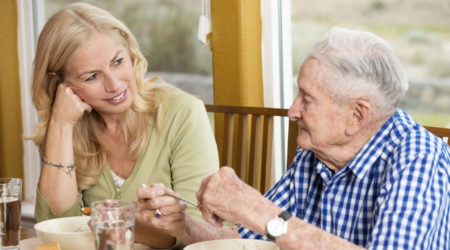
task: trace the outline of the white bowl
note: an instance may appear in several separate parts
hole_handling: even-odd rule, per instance
[[[35,224],[34,228],[39,239],[47,244],[52,243],[59,243],[62,250],[95,249],[95,245],[93,236],[92,232],[87,224],[90,218],[89,216],[77,216],[73,217],[67,217],[47,220],[39,223]]]
[[[184,248],[184,250],[208,250],[212,249],[217,250],[231,250],[229,249],[238,250],[250,249],[255,250],[279,250],[279,247],[275,243],[261,240],[243,239],[223,239],[221,240],[215,240],[200,242],[189,245]]]

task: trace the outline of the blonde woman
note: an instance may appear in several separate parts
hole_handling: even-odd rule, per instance
[[[69,5],[51,17],[40,34],[34,65],[33,90],[33,101],[38,112],[40,121],[33,139],[39,148],[42,161],[42,169],[39,181],[35,216],[38,221],[59,217],[81,215],[80,208],[98,200],[115,199],[137,200],[137,190],[140,184],[161,183],[188,199],[195,200],[195,193],[199,186],[201,179],[218,170],[218,159],[216,146],[202,101],[156,79],[143,80],[148,65],[138,48],[135,37],[124,24],[105,11],[85,3],[77,3]],[[136,222],[136,241],[158,248],[170,247],[176,239],[137,217]],[[176,221],[177,215],[186,205],[173,199],[164,204],[166,217]],[[188,213],[201,217],[199,211],[188,207]]]

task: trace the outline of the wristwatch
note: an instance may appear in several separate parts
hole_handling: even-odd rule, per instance
[[[287,232],[288,224],[287,226],[287,221],[291,216],[290,212],[284,211],[274,218],[268,221],[266,225],[267,232],[266,236],[269,240],[274,241],[279,237],[283,235]]]

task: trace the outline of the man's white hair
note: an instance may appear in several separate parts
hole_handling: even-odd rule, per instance
[[[325,86],[338,101],[344,101],[354,94],[360,95],[360,97],[368,98],[379,110],[379,115],[383,116],[392,115],[408,88],[408,83],[406,75],[401,65],[400,61],[386,41],[369,32],[357,31],[335,27],[328,32],[319,41],[314,44],[309,56],[317,59],[321,63],[336,71],[339,80],[335,81],[329,81],[330,86]]]

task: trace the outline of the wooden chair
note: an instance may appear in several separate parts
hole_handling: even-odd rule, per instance
[[[424,126],[424,128],[425,128],[432,133],[438,137],[442,138],[444,141],[446,137],[447,139],[447,143],[450,147],[450,128],[437,127],[429,126]]]
[[[252,107],[217,105],[205,105],[207,111],[215,114],[216,124],[224,124],[222,131],[216,129],[216,139],[219,149],[220,162],[221,166],[228,166],[232,167],[241,179],[264,194],[270,187],[270,181],[272,169],[273,132],[274,120],[274,116],[287,117],[287,109]],[[287,162],[292,161],[297,146],[296,141],[298,128],[296,122],[289,122],[288,142],[287,151]]]

